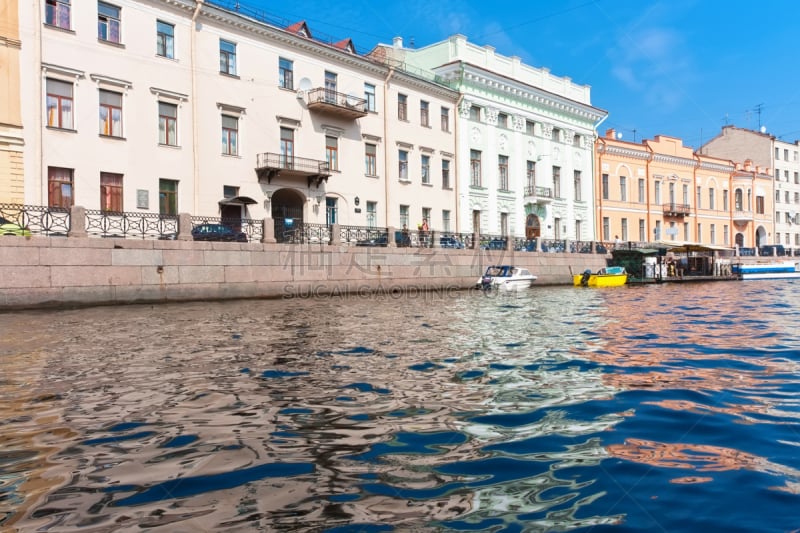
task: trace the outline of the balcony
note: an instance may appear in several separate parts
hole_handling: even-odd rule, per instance
[[[749,222],[753,220],[753,211],[744,211],[740,209],[735,209],[733,213],[733,222],[744,223]]]
[[[664,216],[671,217],[683,217],[687,216],[691,214],[691,209],[690,205],[686,204],[670,203],[662,204]]]
[[[331,174],[328,161],[324,161],[284,155],[275,153],[262,153],[257,155],[257,162],[256,171],[259,181],[271,182],[273,178],[279,175],[285,178],[307,178],[309,188],[313,182],[318,188],[322,181],[326,181]]]
[[[352,95],[348,95],[323,88],[317,88],[308,91],[307,96],[307,106],[310,111],[328,115],[347,120],[354,120],[363,117],[367,115],[367,100]]]
[[[553,190],[550,188],[538,186],[525,186],[524,193],[525,196],[524,201],[527,203],[534,203],[545,204],[550,203],[554,200]]]

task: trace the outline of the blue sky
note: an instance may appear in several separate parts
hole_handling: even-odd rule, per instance
[[[592,87],[592,104],[609,112],[609,118],[599,127],[601,135],[610,126],[623,134],[623,139],[639,141],[660,134],[681,137],[685,145],[696,147],[719,133],[724,123],[754,129],[764,126],[767,131],[790,143],[800,138],[800,72],[796,49],[800,38],[800,3],[795,0],[678,0],[660,1],[606,0],[520,1],[498,2],[442,0],[349,0],[342,2],[299,0],[290,3],[267,0],[241,0],[243,4],[291,22],[305,20],[315,36],[335,39],[352,38],[359,52],[365,53],[378,43],[391,43],[394,36],[402,36],[406,45],[422,47],[461,32],[477,45],[492,44],[501,55],[519,55],[526,64],[549,68],[552,73]]]

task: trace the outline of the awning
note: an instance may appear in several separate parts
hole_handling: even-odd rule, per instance
[[[244,196],[235,196],[237,197],[224,198],[218,202],[221,205],[246,205],[257,204],[258,202],[250,197]]]
[[[711,252],[715,251],[724,252],[733,252],[734,248],[716,245],[676,241],[658,241],[656,245],[666,247],[669,252],[681,253],[682,252]]]

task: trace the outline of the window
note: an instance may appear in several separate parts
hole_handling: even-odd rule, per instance
[[[499,155],[498,158],[498,186],[499,190],[505,191],[509,190],[508,163],[508,156]]]
[[[609,241],[610,239],[610,221],[609,217],[603,217],[602,222],[602,229],[603,235],[602,239],[605,241]]]
[[[164,145],[177,146],[177,105],[169,103],[159,102],[159,144]]]
[[[431,213],[431,208],[427,208],[423,207],[422,210],[422,219],[430,225],[432,224]]]
[[[783,152],[784,156],[784,160],[786,161],[790,160],[789,159],[788,149],[784,149]]]
[[[561,130],[557,128],[553,128],[552,131],[552,140],[558,142],[561,140]]]
[[[174,25],[161,21],[157,21],[157,55],[165,58],[174,59]]]
[[[100,207],[102,211],[117,212],[123,212],[123,175],[111,173],[101,172],[100,181]]]
[[[499,113],[498,116],[498,126],[504,128],[508,128],[508,117],[507,115],[503,113]]]
[[[376,227],[377,223],[377,202],[371,201],[367,201],[366,204],[367,226],[372,228]]]
[[[239,196],[239,192],[240,188],[235,186],[223,185],[223,198],[234,198]]]
[[[399,211],[400,223],[404,226],[408,226],[409,222],[409,206],[405,205],[399,205]]]
[[[647,240],[645,224],[645,220],[643,219],[639,219],[639,239],[637,239],[641,242],[645,242]]]
[[[424,127],[430,127],[429,107],[429,103],[426,101],[420,101],[420,124]]]
[[[777,146],[775,149],[775,159],[778,160],[780,159],[780,150]]]
[[[236,44],[231,42],[220,39],[219,49],[220,55],[220,73],[235,76],[237,72],[236,65]]]
[[[423,184],[431,184],[430,177],[430,156],[426,155],[421,155],[421,180]]]
[[[408,152],[404,150],[398,150],[399,170],[399,179],[402,181],[409,181],[408,174]]]
[[[580,147],[581,143],[581,137],[579,134],[575,134],[573,137],[573,146],[578,147]]]
[[[527,120],[526,119],[525,126],[525,133],[529,135],[534,135],[535,124],[533,121]]]
[[[657,205],[661,204],[661,181],[658,181],[658,180],[654,182],[654,203]]]
[[[784,200],[786,204],[790,203],[790,192],[788,191],[784,191]]]
[[[375,144],[365,144],[365,172],[367,176],[377,176],[377,148]]]
[[[713,188],[709,188],[709,209],[714,211],[715,207],[715,191]]]
[[[683,227],[684,231],[684,235],[683,240],[687,241],[691,240],[689,238],[689,224],[688,222],[684,222]]]
[[[728,190],[723,190],[722,195],[722,199],[723,205],[722,210],[726,212],[730,211],[729,210],[729,195]]]
[[[445,107],[441,107],[441,130],[445,132],[450,132],[449,125],[449,108]]]
[[[477,187],[481,187],[482,182],[481,171],[481,152],[477,150],[470,150],[470,159],[471,181],[471,186]]]
[[[702,223],[697,223],[697,241],[702,242],[703,239],[702,234]]]
[[[687,206],[689,205],[689,185],[687,184],[683,184],[682,190],[683,194],[683,204]]]
[[[701,199],[701,187],[697,185],[696,190],[696,205],[697,209],[701,209],[702,204]]]
[[[735,192],[735,211],[743,211],[743,199],[742,190],[738,188]]]
[[[508,213],[504,212],[500,212],[500,226],[501,236],[508,237]],[[560,219],[554,219],[559,223],[560,223]]]
[[[325,98],[327,102],[336,103],[337,99],[338,83],[338,76],[335,72],[325,71]]]
[[[338,205],[337,198],[326,197],[326,224],[330,225],[338,223]]]
[[[283,58],[279,58],[279,87],[281,88],[293,90],[293,61]]]
[[[655,240],[659,240],[661,239],[662,231],[662,224],[660,220],[656,220],[655,225],[654,232]]]
[[[669,203],[674,206],[676,202],[675,193],[675,183],[669,183],[668,186],[669,190],[668,195],[669,193]]]
[[[102,135],[116,137],[122,137],[122,94],[101,89],[99,92],[99,133]]]
[[[602,189],[601,193],[602,195],[602,199],[607,200],[609,199],[609,178],[608,174],[602,174],[601,179],[601,185]]]
[[[796,172],[794,172],[794,183],[796,184],[800,184],[800,173]]]
[[[536,163],[533,161],[527,161],[526,166],[526,186],[525,195],[535,195],[536,178],[536,174],[535,167]]]
[[[46,24],[69,30],[71,27],[70,14],[71,16],[71,0],[47,0],[45,18]]]
[[[645,203],[645,180],[641,178],[638,181],[638,202],[641,203]]]
[[[178,215],[177,196],[178,183],[176,180],[160,179],[159,182],[159,213],[163,215]]]
[[[398,94],[398,101],[397,99],[398,107],[398,120],[407,120],[407,95],[402,94]]]
[[[443,158],[442,163],[442,189],[450,189],[450,161]]]
[[[629,240],[628,235],[628,222],[627,218],[622,218],[621,221],[621,240],[623,241],[627,241]]]
[[[581,192],[582,186],[581,182],[582,180],[581,171],[575,170],[574,173],[574,197],[575,201],[582,201],[582,190]]]
[[[451,232],[451,214],[450,210],[442,210],[442,232]]]
[[[226,115],[222,115],[222,154],[227,155],[238,155],[238,118],[236,117]]]
[[[334,136],[326,136],[326,161],[328,162],[330,170],[338,170],[338,138]]]
[[[120,28],[120,8],[103,2],[98,2],[98,39],[114,43],[121,43]]]
[[[582,240],[582,221],[578,219],[578,220],[575,221],[575,239],[578,240]]]
[[[294,136],[294,130],[290,128],[280,127],[280,163],[281,167],[289,169],[293,168]]]
[[[763,196],[756,196],[756,204],[755,202],[756,208],[756,213],[759,214],[765,214],[765,197]]]
[[[624,202],[627,201],[627,178],[624,176],[620,176],[619,181],[620,179],[620,200]]]
[[[70,208],[73,204],[73,169],[54,167],[48,167],[48,207]]]
[[[371,84],[365,83],[364,86],[366,105],[367,111],[374,112],[376,111],[376,90],[375,86]]]
[[[562,198],[561,193],[561,178],[560,174],[561,168],[557,166],[552,166],[553,178],[553,193],[555,198]]]
[[[473,105],[470,107],[469,114],[469,119],[471,120],[480,121],[480,111],[481,111],[480,107]]]
[[[73,84],[55,79],[47,78],[46,82],[47,98],[47,126],[52,127],[66,129],[73,129]]]

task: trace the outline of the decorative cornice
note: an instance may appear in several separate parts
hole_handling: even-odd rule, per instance
[[[112,86],[127,89],[125,90],[132,88],[132,82],[98,74],[90,74],[90,79],[100,86],[101,85]]]
[[[217,108],[223,112],[227,112],[232,114],[241,115],[245,115],[246,108],[227,104],[221,102],[217,102]]]
[[[382,141],[382,137],[374,135],[365,133],[362,133],[362,139],[378,143]]]
[[[173,100],[183,102],[188,100],[188,95],[165,89],[156,88],[155,86],[150,88],[151,93],[158,97],[162,97]]]
[[[696,160],[662,154],[655,153],[653,156],[653,161],[663,163],[686,166],[696,166]]]
[[[279,124],[293,128],[299,128],[301,125],[301,120],[288,117],[281,116],[276,114],[276,119]]]
[[[67,78],[71,78],[77,81],[79,79],[85,78],[85,72],[80,70],[60,66],[46,63],[42,63],[41,67],[43,75],[44,74],[52,73]]]
[[[643,150],[637,150],[620,146],[606,145],[604,149],[601,144],[598,151],[619,156],[631,157],[638,159],[649,159],[651,154],[650,152]]]

